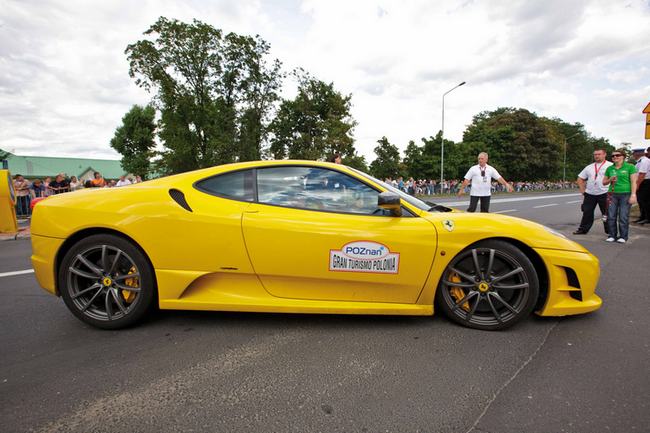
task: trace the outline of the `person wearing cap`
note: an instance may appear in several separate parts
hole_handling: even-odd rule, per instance
[[[458,191],[458,196],[462,196],[466,187],[471,181],[470,202],[467,212],[475,212],[477,205],[480,200],[480,212],[489,212],[491,193],[491,181],[494,179],[505,187],[508,192],[512,192],[513,188],[498,172],[495,168],[487,164],[488,160],[488,155],[485,151],[478,154],[478,160],[479,164],[472,166],[468,171]]]
[[[640,148],[633,149],[633,156],[636,161],[636,169],[638,174],[637,181],[637,199],[640,211],[640,218],[632,222],[643,225],[650,223],[650,159],[643,153],[650,152],[650,146],[648,149]]]
[[[604,222],[604,231],[608,234],[608,226],[606,221],[607,209],[607,195],[608,187],[602,184],[607,168],[613,164],[605,159],[607,155],[605,149],[596,149],[593,153],[594,163],[586,166],[578,175],[577,181],[579,189],[583,197],[583,202],[581,208],[583,213],[579,228],[572,233],[575,235],[583,235],[588,233],[592,226],[594,221],[594,212],[597,204],[600,209]]]
[[[613,165],[607,168],[603,182],[604,185],[610,185],[609,190],[611,194],[611,202],[608,209],[608,235],[607,242],[611,242],[626,243],[628,239],[629,227],[629,212],[631,205],[636,203],[637,175],[635,166],[626,162],[625,163],[626,149],[621,147],[612,153]]]

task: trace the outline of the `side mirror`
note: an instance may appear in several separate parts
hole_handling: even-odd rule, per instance
[[[389,191],[385,191],[378,195],[378,207],[390,211],[391,215],[396,216],[401,216],[402,214],[401,201],[400,196],[394,193]]]

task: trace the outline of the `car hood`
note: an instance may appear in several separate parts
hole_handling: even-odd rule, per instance
[[[531,247],[581,252],[589,253],[582,245],[565,237],[552,229],[533,221],[506,215],[482,213],[452,212],[441,213],[435,212],[424,212],[421,216],[432,222],[440,235],[449,235],[453,237],[464,237],[469,243],[489,238],[510,238],[523,242]]]

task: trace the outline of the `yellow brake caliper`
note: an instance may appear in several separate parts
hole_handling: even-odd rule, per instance
[[[122,290],[122,294],[126,302],[130,303],[134,300],[136,296],[136,292],[126,290]],[[136,288],[139,287],[139,278],[135,277],[133,278],[129,278],[124,281],[124,284],[127,286]],[[128,274],[132,274],[136,273],[136,269],[133,265],[129,270]]]
[[[460,287],[454,286],[449,289],[451,295],[453,296],[457,303],[463,299],[466,295],[464,291]],[[454,272],[450,277],[449,281],[454,282],[460,282],[462,281],[459,275]],[[469,304],[466,300],[461,306],[465,311],[469,311],[470,307],[469,308]]]

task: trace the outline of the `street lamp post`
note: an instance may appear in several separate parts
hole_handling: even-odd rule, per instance
[[[449,93],[457,88],[467,83],[464,81],[454,87],[443,94],[442,99],[442,117],[441,140],[441,172],[440,189],[441,195],[443,191],[444,173],[444,104],[445,96]]]
[[[563,183],[566,182],[566,165],[567,147],[567,143],[568,139],[572,138],[577,135],[581,134],[581,131],[578,132],[568,137],[564,137],[564,147],[563,168]]]
[[[566,181],[566,155],[567,143],[567,139],[565,136],[564,141],[564,147],[563,166],[563,185]]]

